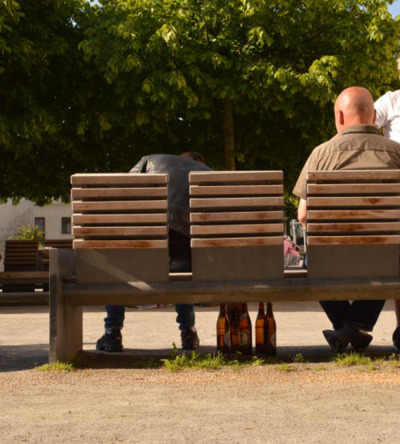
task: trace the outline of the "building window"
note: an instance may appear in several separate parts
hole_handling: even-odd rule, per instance
[[[62,217],[61,222],[61,233],[64,234],[71,234],[71,218],[69,217]]]
[[[45,218],[43,217],[35,217],[34,221],[34,225],[38,227],[38,230],[43,232],[44,235],[45,231]]]

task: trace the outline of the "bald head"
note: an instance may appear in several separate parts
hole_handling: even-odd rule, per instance
[[[336,100],[334,109],[335,111],[335,121],[338,132],[341,132],[349,126],[359,124],[374,124],[375,118],[374,102],[371,94],[367,89],[360,87],[350,87],[341,92]]]

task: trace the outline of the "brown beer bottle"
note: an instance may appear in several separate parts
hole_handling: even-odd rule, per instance
[[[231,348],[230,349],[232,353],[238,351],[239,343],[238,331],[239,321],[239,314],[237,308],[237,304],[232,304],[232,303],[227,305],[227,311],[230,328],[230,344]]]
[[[267,312],[265,318],[265,353],[268,355],[276,355],[276,323],[273,314],[272,303],[268,302],[267,305]]]
[[[247,303],[239,304],[239,310],[240,308],[239,317],[239,324],[238,331],[239,345],[238,350],[241,354],[246,355],[252,355],[252,327],[250,317],[248,312],[248,308]]]
[[[230,334],[230,326],[228,317],[226,311],[226,307],[225,303],[220,305],[220,310],[218,318],[216,327],[217,333],[217,350],[223,353],[228,354],[230,351],[230,345],[231,341]]]
[[[255,331],[256,353],[259,354],[264,354],[265,350],[265,346],[264,335],[265,335],[264,330],[266,324],[265,319],[265,314],[264,303],[260,301],[259,305],[259,309],[255,324]]]

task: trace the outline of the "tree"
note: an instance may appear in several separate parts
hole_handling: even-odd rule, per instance
[[[387,11],[388,0],[307,0],[298,2],[283,0],[103,0],[97,6],[83,0],[36,0],[4,0],[0,5],[0,102],[5,104],[0,111],[0,188],[2,197],[26,197],[40,202],[59,197],[68,198],[70,173],[89,171],[127,171],[142,155],[157,152],[177,153],[189,149],[200,150],[214,168],[265,169],[283,169],[288,186],[292,185],[309,151],[315,146],[333,134],[332,104],[337,93],[345,87],[356,84],[368,87],[376,97],[388,89],[396,78],[395,57],[400,26]]]
[[[336,95],[344,87],[355,84],[365,85],[377,96],[395,79],[394,54],[397,49],[399,27],[387,11],[387,2],[378,0],[354,1],[309,0],[302,2],[279,0],[270,2],[254,0],[164,0],[103,0],[92,18],[99,26],[89,26],[87,37],[81,46],[91,61],[96,64],[114,90],[117,104],[112,110],[114,120],[128,118],[133,132],[140,131],[152,138],[166,138],[173,143],[188,143],[207,151],[208,158],[219,167],[232,168],[235,162],[247,168],[291,168],[297,174],[307,151],[333,133],[331,106]],[[225,159],[220,151],[225,141]]]

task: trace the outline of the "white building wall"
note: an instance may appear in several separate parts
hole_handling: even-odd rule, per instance
[[[69,204],[65,204],[56,202],[50,205],[42,207],[34,206],[34,218],[39,217],[45,218],[45,239],[71,239],[73,235],[69,234],[62,234],[62,217],[71,218],[71,207]]]
[[[28,200],[22,199],[18,205],[12,205],[11,199],[5,204],[0,205],[0,253],[4,258],[4,246],[7,239],[18,231],[18,226],[33,225],[34,219],[33,212],[34,204]],[[0,263],[1,270],[3,267],[3,258]]]
[[[72,234],[62,234],[61,230],[62,224],[62,217],[71,217],[71,206],[68,204],[64,204],[56,202],[50,205],[42,207],[38,207],[33,203],[22,198],[18,205],[13,205],[10,199],[6,204],[0,205],[0,253],[2,256],[0,263],[0,270],[3,270],[3,264],[5,240],[18,232],[18,226],[34,225],[35,217],[45,217],[45,239],[72,239]]]

